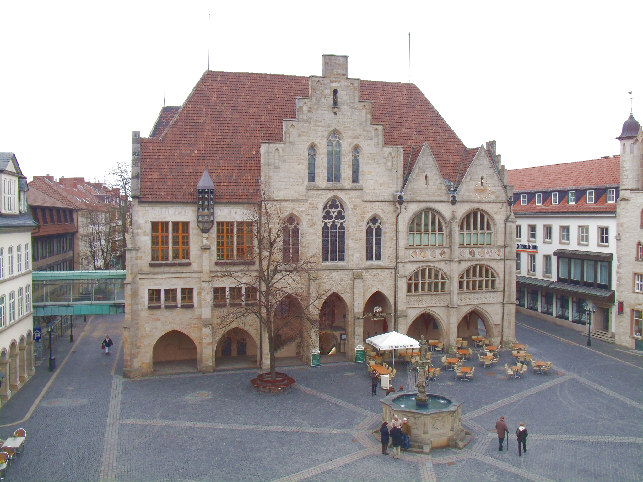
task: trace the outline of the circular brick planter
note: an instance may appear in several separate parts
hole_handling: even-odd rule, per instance
[[[291,385],[295,383],[294,379],[285,373],[279,372],[275,372],[275,377],[273,380],[269,372],[259,374],[256,378],[251,379],[251,384],[258,390],[269,393],[280,393],[288,389]]]

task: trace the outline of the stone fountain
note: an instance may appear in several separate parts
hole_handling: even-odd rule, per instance
[[[427,453],[433,448],[446,447],[463,448],[470,440],[472,436],[461,427],[461,404],[442,396],[426,393],[427,377],[426,379],[427,369],[431,364],[427,341],[421,335],[420,344],[420,358],[414,363],[413,368],[418,370],[417,385],[417,392],[393,393],[382,400],[383,410],[383,420],[390,421],[396,414],[400,419],[407,418],[411,428],[411,449]]]

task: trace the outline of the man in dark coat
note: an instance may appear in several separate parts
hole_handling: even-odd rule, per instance
[[[381,426],[380,429],[382,452],[383,456],[388,454],[387,449],[389,441],[389,431],[387,425],[388,425],[386,421],[384,421]]]
[[[392,440],[393,452],[393,457],[398,458],[400,454],[400,450],[402,443],[402,434],[401,427],[394,423],[390,431],[390,436]]]
[[[371,384],[372,394],[373,396],[377,394],[378,377],[377,373],[373,371],[371,374]]]
[[[509,434],[508,429],[506,422],[505,424],[504,416],[501,416],[499,420],[497,421],[495,426],[499,441],[499,451],[502,451],[505,437],[505,434]]]
[[[521,456],[521,443],[522,445],[522,450],[526,454],[527,451],[526,446],[526,440],[528,435],[527,430],[524,423],[520,423],[520,425],[516,431],[516,436],[517,436],[519,456]]]

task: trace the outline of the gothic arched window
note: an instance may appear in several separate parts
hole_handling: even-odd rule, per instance
[[[282,227],[283,249],[283,263],[297,263],[299,260],[299,248],[300,244],[299,233],[299,225],[296,218],[290,215]]]
[[[322,219],[322,262],[339,262],[344,261],[345,255],[345,214],[342,204],[336,199],[331,199],[324,207]]]
[[[414,217],[410,224],[408,234],[409,246],[444,246],[446,242],[445,235],[445,223],[441,216],[432,210],[424,210]]]
[[[446,292],[447,278],[446,273],[437,267],[427,266],[418,269],[412,273],[410,277],[407,280],[407,294],[432,293],[442,293]]]
[[[377,217],[373,217],[367,222],[366,233],[366,261],[381,261],[382,245],[382,227],[381,222]]]
[[[492,241],[492,225],[489,216],[480,210],[474,210],[461,219],[459,230],[459,246],[474,246],[491,245]]]
[[[469,267],[459,275],[459,291],[477,291],[496,290],[496,275],[492,268],[486,265],[481,264],[477,264]]]
[[[311,145],[308,150],[308,182],[315,182],[315,176],[316,156],[316,151],[315,146]]]
[[[327,143],[327,182],[341,182],[341,142],[337,133],[333,132],[329,137]]]
[[[352,155],[352,183],[359,183],[359,171],[360,155],[360,151],[358,147],[354,147]]]

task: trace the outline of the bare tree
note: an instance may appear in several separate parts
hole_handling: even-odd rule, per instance
[[[96,270],[108,269],[118,263],[117,258],[121,255],[116,240],[117,235],[115,225],[112,218],[115,213],[114,209],[105,205],[105,210],[90,210],[84,212],[82,223],[80,251],[81,260],[81,264]]]
[[[269,369],[271,378],[275,379],[275,353],[286,344],[296,340],[304,347],[315,346],[315,339],[319,331],[319,319],[314,313],[318,312],[318,303],[323,297],[324,293],[310,293],[310,281],[315,273],[320,261],[313,257],[301,257],[299,250],[299,238],[298,225],[290,219],[282,222],[280,212],[266,201],[262,199],[252,220],[256,264],[256,269],[241,271],[228,270],[217,274],[217,277],[225,278],[240,286],[256,288],[257,292],[256,302],[245,302],[242,306],[230,308],[222,314],[221,323],[224,328],[235,322],[251,318],[256,319],[267,335],[269,358]]]
[[[120,258],[121,269],[125,269],[126,263],[125,253],[126,243],[126,235],[131,223],[131,162],[127,162],[119,161],[108,173],[109,178],[107,185],[114,190],[118,199],[117,210],[117,214],[118,236],[116,242],[121,253]]]

